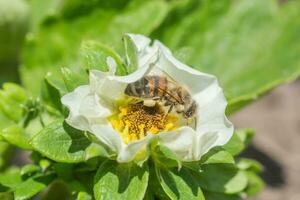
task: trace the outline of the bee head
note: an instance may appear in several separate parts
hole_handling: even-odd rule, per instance
[[[124,92],[125,94],[131,96],[132,92],[131,90],[131,86],[132,85],[128,84]]]
[[[187,119],[193,118],[195,116],[196,112],[196,106],[197,108],[196,103],[197,102],[193,102],[183,113],[184,117]]]

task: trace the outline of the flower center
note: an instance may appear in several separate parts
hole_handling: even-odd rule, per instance
[[[156,134],[163,131],[167,131],[174,130],[178,128],[178,117],[173,114],[166,114],[164,110],[158,105],[156,105],[153,107],[147,107],[142,104],[131,104],[119,107],[119,112],[110,117],[109,120],[114,128],[116,129],[121,136],[123,140],[126,144],[132,141],[138,140],[144,137],[149,133]]]

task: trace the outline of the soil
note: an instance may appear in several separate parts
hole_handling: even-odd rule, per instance
[[[266,189],[256,197],[253,200],[300,200],[300,80],[279,87],[258,101],[233,115],[231,119],[237,128],[246,127],[254,128],[256,131],[256,135],[253,143],[243,155],[257,159],[263,164],[265,169],[262,175],[267,184]]]

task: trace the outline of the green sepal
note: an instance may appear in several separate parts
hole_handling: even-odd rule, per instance
[[[136,47],[134,42],[130,36],[126,34],[123,37],[124,46],[125,50],[125,54],[126,62],[127,71],[129,74],[133,72],[137,69],[138,65],[138,51],[137,47]]]
[[[109,71],[108,61],[107,58],[112,58],[116,65],[116,74],[119,75],[125,75],[127,74],[126,69],[121,57],[113,50],[99,42],[95,41],[84,41],[81,46],[81,50],[82,64],[84,68],[89,70],[94,69],[99,70],[105,72]]]

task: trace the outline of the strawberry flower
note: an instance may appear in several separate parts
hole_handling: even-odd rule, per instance
[[[137,65],[136,70],[125,76],[119,76],[115,74],[117,65],[113,57],[107,57],[106,61],[109,68],[108,72],[89,70],[89,85],[83,85],[62,97],[61,101],[70,111],[66,122],[73,127],[93,134],[116,155],[116,160],[121,163],[133,161],[142,164],[150,155],[150,144],[154,140],[170,149],[182,161],[197,161],[213,147],[224,145],[231,137],[233,133],[233,126],[225,116],[227,102],[216,78],[212,75],[200,72],[182,63],[173,56],[170,50],[157,40],[151,45],[151,39],[141,35],[128,34],[126,35],[132,42],[135,49],[133,57],[127,52],[125,59],[127,66]],[[189,99],[195,103],[193,116],[187,118],[184,114],[184,103],[174,105],[171,110],[165,99],[174,98],[171,94],[167,97],[159,99],[151,98],[151,94],[146,98],[133,95],[125,91],[135,90],[134,86],[138,82],[154,75],[158,77],[164,77],[168,82],[183,88],[188,96],[185,100]],[[149,89],[153,91],[156,85],[140,85],[139,90]],[[160,92],[162,97],[167,95],[168,86],[164,86],[166,91]]]

